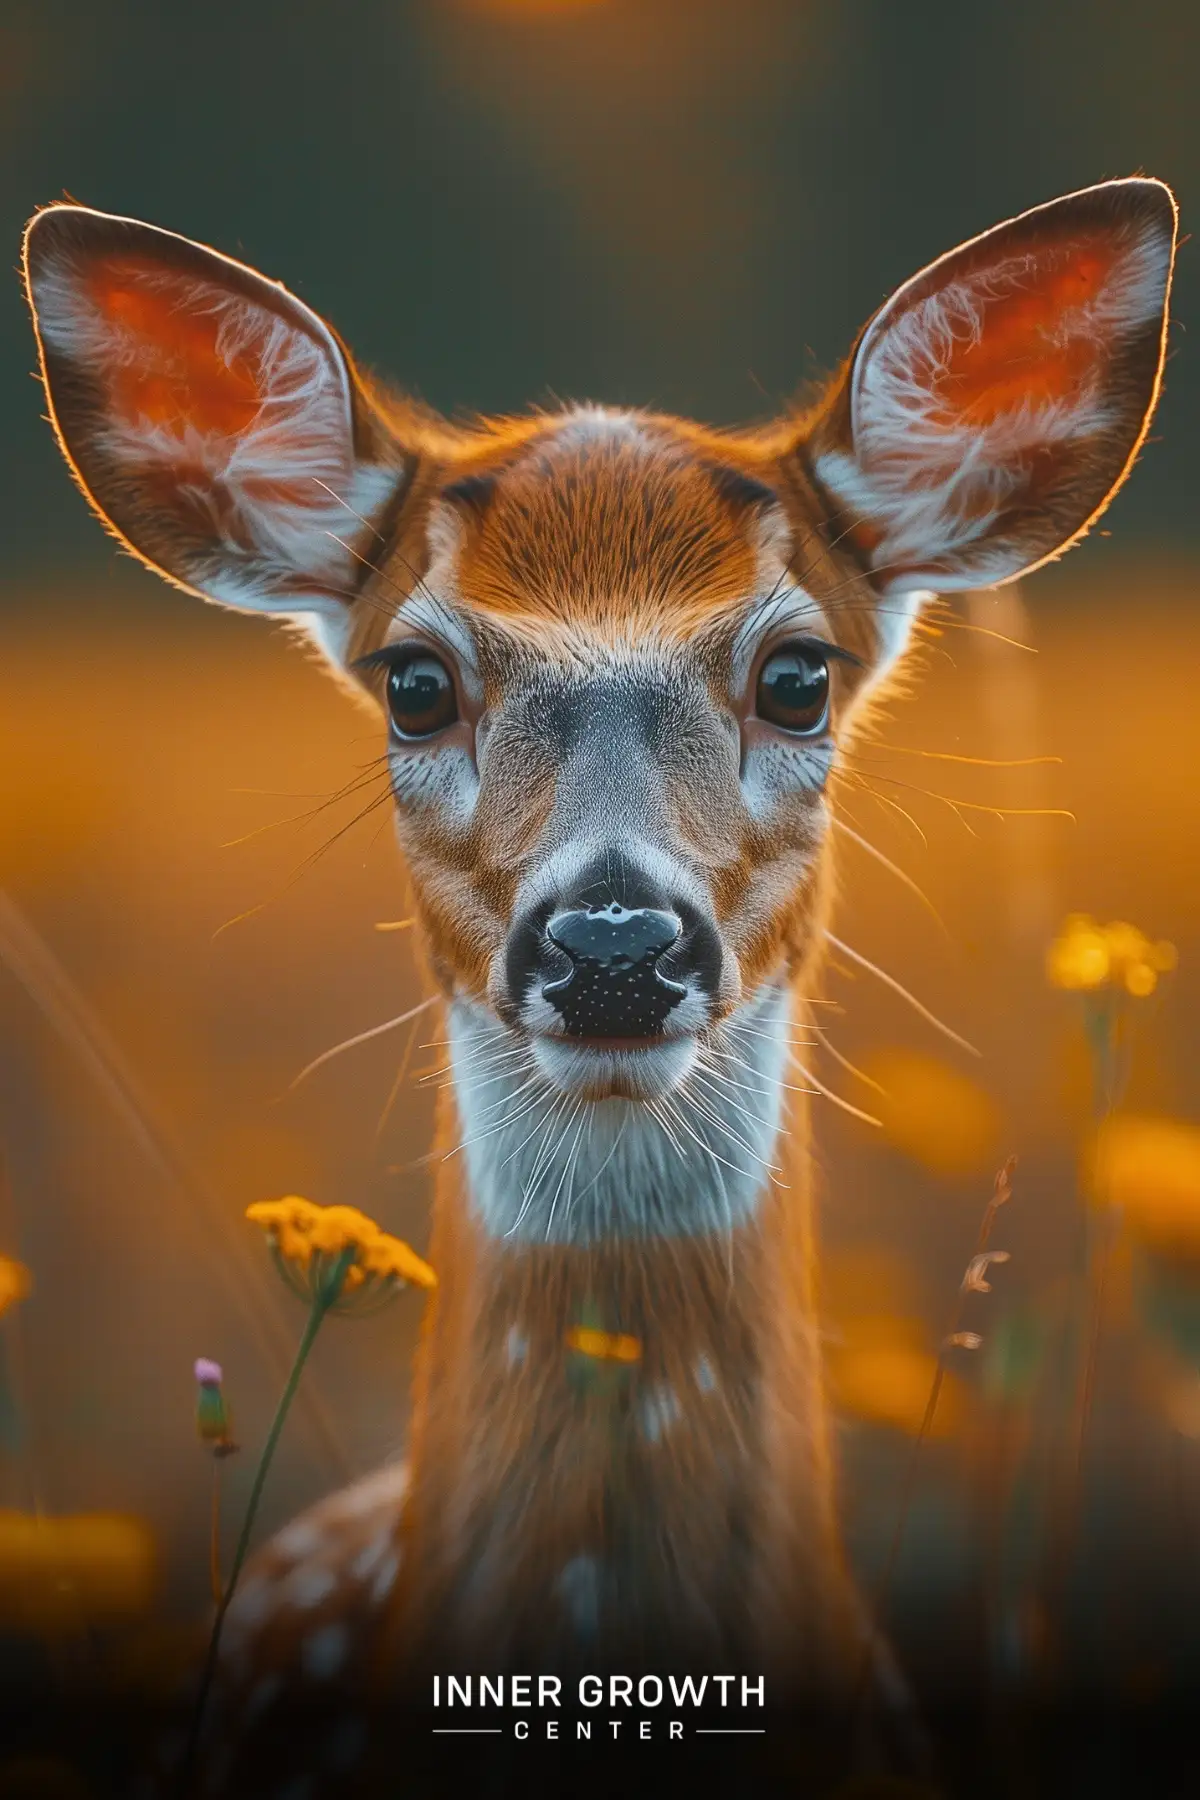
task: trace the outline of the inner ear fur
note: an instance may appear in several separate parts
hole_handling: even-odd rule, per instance
[[[232,258],[153,225],[64,204],[36,214],[25,235],[24,269],[52,422],[79,485],[101,518],[140,559],[188,590],[240,608],[336,618],[357,591],[378,525],[411,485],[420,452],[403,440],[358,374],[336,332],[284,287]]]
[[[1015,578],[1059,554],[1086,532],[1121,485],[1145,438],[1161,383],[1177,219],[1174,197],[1162,181],[1134,177],[1098,185],[1028,211],[947,253],[906,282],[866,325],[848,361],[805,426],[797,452],[830,502],[830,526],[864,558],[881,593],[989,586]]]

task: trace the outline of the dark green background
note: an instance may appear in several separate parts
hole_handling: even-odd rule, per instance
[[[1186,231],[1200,198],[1195,88],[1200,71],[1200,9],[1174,0],[1019,0],[1009,5],[902,0],[605,0],[547,17],[482,12],[468,0],[215,0],[185,5],[156,0],[3,0],[0,19],[0,224],[13,272],[0,297],[1,530],[7,579],[108,554],[67,481],[39,412],[30,336],[15,274],[21,225],[35,207],[64,194],[207,240],[283,279],[334,321],[365,361],[443,409],[513,409],[557,395],[658,404],[724,422],[762,414],[843,353],[859,323],[914,267],[1004,216],[1105,176],[1151,171],[1176,186]],[[1109,522],[1127,546],[1186,549],[1194,540],[1200,368],[1185,331],[1196,310],[1196,257],[1186,244],[1180,261],[1172,360],[1156,438]]]

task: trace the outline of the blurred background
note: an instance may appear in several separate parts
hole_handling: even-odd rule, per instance
[[[290,1193],[359,1206],[424,1250],[436,1029],[423,1021],[393,1102],[406,1031],[376,1037],[289,1086],[317,1054],[402,1012],[424,993],[407,935],[375,928],[406,916],[405,882],[386,810],[336,796],[377,751],[376,728],[283,633],[178,596],[117,553],[74,491],[45,422],[16,267],[21,226],[34,207],[64,195],[204,239],[282,279],[336,325],[365,364],[447,412],[514,409],[564,396],[667,407],[724,424],[767,415],[842,357],[861,321],[917,266],[1003,217],[1101,178],[1145,170],[1175,186],[1186,232],[1200,203],[1200,12],[1175,0],[1012,0],[1005,7],[880,0],[355,0],[164,6],[157,0],[6,0],[0,15],[0,221],[14,272],[0,298],[0,1251],[32,1271],[33,1287],[1,1320],[0,1539],[21,1513],[122,1515],[144,1533],[96,1604],[98,1622],[194,1618],[206,1602],[209,1461],[195,1438],[193,1358],[218,1358],[243,1453],[226,1468],[227,1508],[236,1517],[302,1320],[242,1215],[250,1201]],[[1200,1381],[1190,1266],[1200,1242],[1200,848],[1195,669],[1200,650],[1200,358],[1188,350],[1200,279],[1187,241],[1180,254],[1171,358],[1153,436],[1125,490],[1086,545],[1017,589],[966,598],[922,648],[871,754],[871,792],[846,793],[849,821],[927,897],[844,837],[838,935],[979,1048],[968,1056],[859,963],[836,956],[825,990],[840,1006],[813,1072],[875,1124],[818,1102],[827,1317],[850,1547],[920,1681],[934,1690],[998,1679],[1044,1654],[1036,1568],[1056,1557],[1053,1506],[1078,1414],[1068,1337],[1099,1210],[1085,1198],[1097,1003],[1047,981],[1046,952],[1070,912],[1132,922],[1179,953],[1150,995],[1111,990],[1129,1032],[1121,1110],[1143,1147],[1110,1252],[1079,1496],[1064,1502],[1081,1643],[1050,1678],[1150,1700],[1192,1678],[1200,1581]],[[262,1530],[403,1446],[417,1296],[371,1321],[331,1321],[318,1347],[264,1503]],[[991,1242],[1012,1255],[951,1319],[997,1164],[1013,1151],[1021,1163]],[[982,1340],[947,1352],[945,1385],[904,1503],[903,1491],[941,1340],[952,1324]]]

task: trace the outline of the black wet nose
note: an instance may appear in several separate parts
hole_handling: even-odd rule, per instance
[[[670,1012],[687,995],[687,988],[659,972],[658,960],[681,936],[681,920],[671,912],[649,908],[628,908],[614,901],[606,905],[559,912],[548,920],[545,930],[549,941],[568,956],[571,966],[562,976],[543,985],[542,996],[558,1011],[569,1034],[596,1038],[654,1036],[661,1031]]]

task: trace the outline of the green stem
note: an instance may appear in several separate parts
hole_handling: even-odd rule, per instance
[[[222,1629],[247,1555],[257,1511],[269,1470],[306,1361],[325,1318],[341,1291],[345,1276],[355,1259],[356,1246],[349,1246],[339,1254],[326,1276],[315,1281],[310,1313],[255,1472],[245,1515],[232,1562],[229,1579],[214,1618],[182,1768],[181,1793],[186,1794],[218,1660]]]

